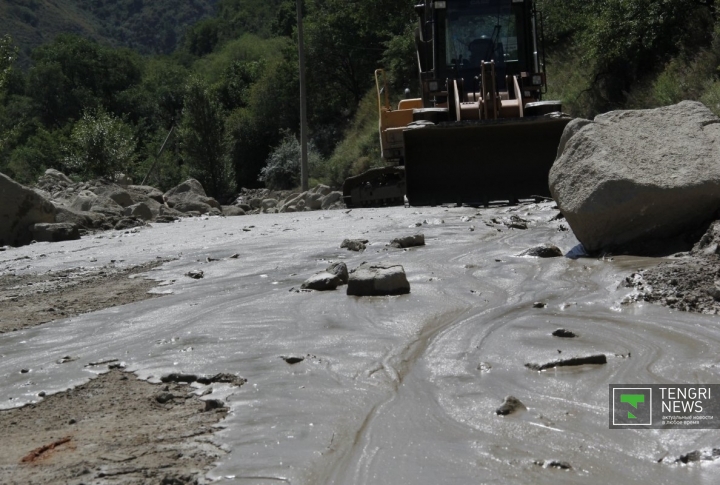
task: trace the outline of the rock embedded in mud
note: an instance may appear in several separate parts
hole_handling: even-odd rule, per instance
[[[562,328],[555,330],[552,334],[552,336],[560,338],[576,338],[579,336],[578,335],[571,331]]]
[[[533,247],[522,252],[519,256],[526,256],[542,258],[546,258],[561,257],[563,254],[561,250],[556,246],[548,243]]]
[[[526,409],[523,403],[517,398],[513,396],[507,396],[504,400],[503,404],[499,407],[495,411],[497,415],[504,416],[512,414],[520,410]]]
[[[405,274],[404,268],[400,265],[386,264],[377,264],[363,263],[355,270],[350,275],[348,284],[347,295],[358,296],[381,296],[406,294],[410,292],[410,285]]]
[[[340,280],[340,284],[347,284],[349,279],[349,274],[346,263],[342,262],[335,262],[328,266],[325,271],[329,273],[337,276]]]
[[[204,272],[201,270],[193,270],[185,274],[185,276],[189,277],[193,279],[202,279],[204,276]]]
[[[290,365],[293,365],[301,362],[304,361],[304,357],[284,356],[280,357],[287,363]]]
[[[393,239],[391,242],[391,246],[398,248],[406,248],[420,246],[425,246],[425,241],[424,234],[414,234],[416,235],[407,236]]]
[[[345,239],[341,244],[340,248],[346,248],[352,251],[363,251],[366,249],[366,245],[369,241],[366,239]]]
[[[533,304],[533,308],[538,309],[542,309],[547,307],[547,304],[543,302],[534,302]]]
[[[535,464],[544,468],[552,468],[564,470],[569,470],[573,468],[568,462],[557,460],[539,460],[534,462]]]
[[[596,355],[581,356],[564,359],[550,361],[542,364],[538,363],[526,363],[524,366],[532,370],[541,371],[548,369],[559,367],[587,365],[589,364],[596,365],[600,365],[607,364],[607,358],[605,354],[594,354]]]
[[[33,239],[39,242],[57,242],[80,239],[80,235],[78,227],[74,224],[68,223],[36,223],[31,226],[30,229]]]
[[[163,392],[155,396],[155,400],[159,403],[161,404],[165,404],[173,400],[175,396],[171,393],[167,392]]]
[[[325,271],[314,275],[307,279],[301,286],[302,289],[307,289],[321,291],[335,290],[340,285],[341,281],[340,277],[336,274],[332,274]]]
[[[575,119],[566,126],[558,151],[559,155],[550,172],[549,183],[552,195],[576,236],[588,252],[633,248],[654,240],[667,244],[667,239],[698,228],[703,222],[711,220],[720,206],[720,154],[715,147],[720,136],[720,119],[700,102],[684,101],[676,105],[647,110],[609,112],[595,117],[594,121]]]

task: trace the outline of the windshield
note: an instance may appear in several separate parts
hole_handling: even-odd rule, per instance
[[[480,68],[480,62],[494,60],[496,64],[501,64],[518,59],[518,52],[515,16],[511,12],[510,2],[494,0],[471,0],[463,3],[448,2],[445,27],[446,37],[446,58],[449,64],[461,66],[467,68]]]

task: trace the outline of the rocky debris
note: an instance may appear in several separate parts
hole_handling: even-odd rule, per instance
[[[595,365],[607,364],[607,357],[603,354],[596,354],[594,355],[581,356],[564,359],[555,360],[541,364],[537,363],[526,363],[525,366],[530,369],[538,371],[541,371],[552,368],[570,366],[577,366],[590,364]]]
[[[201,270],[192,270],[184,275],[194,279],[202,279],[204,276],[204,272]]]
[[[509,220],[503,221],[507,228],[513,229],[526,230],[528,229],[528,221],[523,219],[516,215],[512,215]]]
[[[561,250],[556,246],[549,243],[545,243],[545,244],[533,247],[522,252],[519,256],[526,256],[542,258],[546,258],[561,257],[563,254]]]
[[[533,304],[533,308],[538,309],[542,309],[547,307],[547,304],[544,302],[534,302]]]
[[[225,404],[221,401],[217,399],[209,399],[204,401],[205,403],[204,412],[207,412],[219,409],[221,409],[225,408]]]
[[[167,206],[183,213],[196,212],[202,214],[221,215],[221,205],[213,198],[207,196],[201,184],[196,180],[191,178],[170,190],[162,196]]]
[[[366,239],[346,239],[341,243],[340,248],[345,248],[352,251],[363,251],[366,249],[366,245],[369,241]]]
[[[568,462],[557,460],[538,460],[533,463],[544,468],[552,468],[564,470],[569,470],[573,468]]]
[[[304,357],[280,356],[287,363],[291,365],[293,365],[301,362],[304,361]]]
[[[650,241],[661,241],[692,231],[712,219],[720,207],[720,154],[715,147],[720,136],[720,119],[700,102],[684,101],[679,104],[650,110],[616,111],[597,116],[594,121],[575,119],[567,125],[558,150],[559,155],[550,172],[550,189],[560,209],[578,239],[588,252],[617,251],[643,252],[643,246]]]
[[[20,246],[28,243],[33,239],[30,228],[35,223],[55,223],[55,206],[34,191],[14,181],[0,172],[0,245]]]
[[[144,199],[150,199],[162,204],[164,203],[163,194],[159,189],[149,186],[130,185],[124,188],[131,196],[133,201],[144,201]]]
[[[341,281],[340,277],[338,275],[327,272],[320,272],[307,279],[301,286],[302,289],[305,289],[321,291],[335,290],[340,285]]]
[[[720,459],[720,448],[713,448],[711,449],[693,450],[674,459],[666,457],[659,461],[663,462],[687,464],[705,461],[715,461]]]
[[[234,374],[222,373],[216,374],[212,376],[199,376],[195,374],[175,373],[171,373],[161,377],[161,382],[166,383],[173,383],[188,384],[196,382],[206,385],[214,383],[226,383],[240,387],[248,381],[248,380]]]
[[[67,223],[37,223],[30,226],[30,230],[33,240],[40,242],[56,242],[80,239],[80,234],[77,225],[65,222]]]
[[[576,338],[579,336],[578,335],[571,331],[561,328],[552,332],[552,336],[560,338]]]
[[[228,216],[242,216],[246,215],[246,211],[240,207],[236,206],[222,206],[222,211],[223,215]]]
[[[127,206],[122,215],[127,216],[138,218],[147,221],[153,220],[153,213],[146,203],[140,203],[134,204]]]
[[[495,411],[497,415],[504,416],[512,414],[520,410],[526,409],[523,403],[517,398],[513,396],[507,396],[504,400],[503,404],[499,407]]]
[[[243,188],[240,195],[234,205],[241,208],[248,214],[297,212],[320,210],[345,209],[341,192],[333,191],[328,186],[319,185],[305,192],[289,191],[275,191],[267,189],[247,189]]]
[[[689,253],[680,253],[674,258],[659,265],[630,275],[624,279],[624,286],[637,289],[637,293],[629,296],[624,303],[640,300],[659,304],[674,309],[698,313],[713,314],[720,314],[720,255],[718,249],[720,242],[720,221],[714,221]]]
[[[342,262],[335,262],[328,266],[325,271],[328,273],[338,276],[340,280],[340,284],[347,284],[349,279],[349,275],[346,263]]]
[[[143,219],[135,217],[124,217],[115,224],[114,229],[117,230],[124,230],[131,229],[137,227],[141,227],[147,225]]]
[[[128,207],[134,203],[133,200],[128,191],[121,187],[114,184],[109,184],[105,185],[98,185],[92,190],[98,197],[102,197],[113,200],[116,203],[122,207]]]
[[[347,291],[347,295],[362,296],[374,296],[397,295],[406,294],[410,292],[410,285],[406,277],[404,269],[401,265],[389,264],[379,264],[363,263],[356,269],[350,273]]]
[[[163,392],[156,395],[155,398],[156,401],[161,404],[165,404],[169,402],[174,399],[175,396],[171,393],[167,392]]]
[[[392,246],[398,248],[406,248],[420,246],[425,246],[425,241],[424,234],[414,234],[416,235],[407,236],[393,239],[390,244]]]

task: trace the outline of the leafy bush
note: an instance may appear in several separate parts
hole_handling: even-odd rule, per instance
[[[65,164],[70,171],[91,177],[113,177],[117,171],[127,173],[132,170],[135,159],[136,140],[133,135],[132,128],[120,119],[108,113],[102,108],[94,112],[86,111],[78,122],[74,125],[70,138],[69,152],[65,160]]]
[[[283,138],[279,145],[273,149],[268,158],[266,165],[261,171],[259,180],[265,183],[266,187],[276,190],[286,190],[298,187],[301,183],[301,145],[295,136],[289,130],[283,130]],[[320,156],[317,151],[311,143],[308,143],[308,162],[309,172],[313,173],[315,167],[319,166],[321,162]]]

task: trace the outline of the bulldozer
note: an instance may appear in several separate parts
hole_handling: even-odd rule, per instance
[[[405,196],[409,205],[435,205],[449,203],[486,206],[496,201],[514,204],[523,199],[549,197],[548,178],[563,130],[571,118],[562,113],[561,101],[543,101],[547,90],[541,16],[533,0],[427,0],[415,7],[419,20],[415,40],[421,90],[421,98],[401,99],[396,108],[391,106],[387,80],[383,70],[378,69],[375,74],[379,113],[379,133],[382,156],[388,165],[346,180],[343,189],[345,202],[349,207],[403,203]]]

